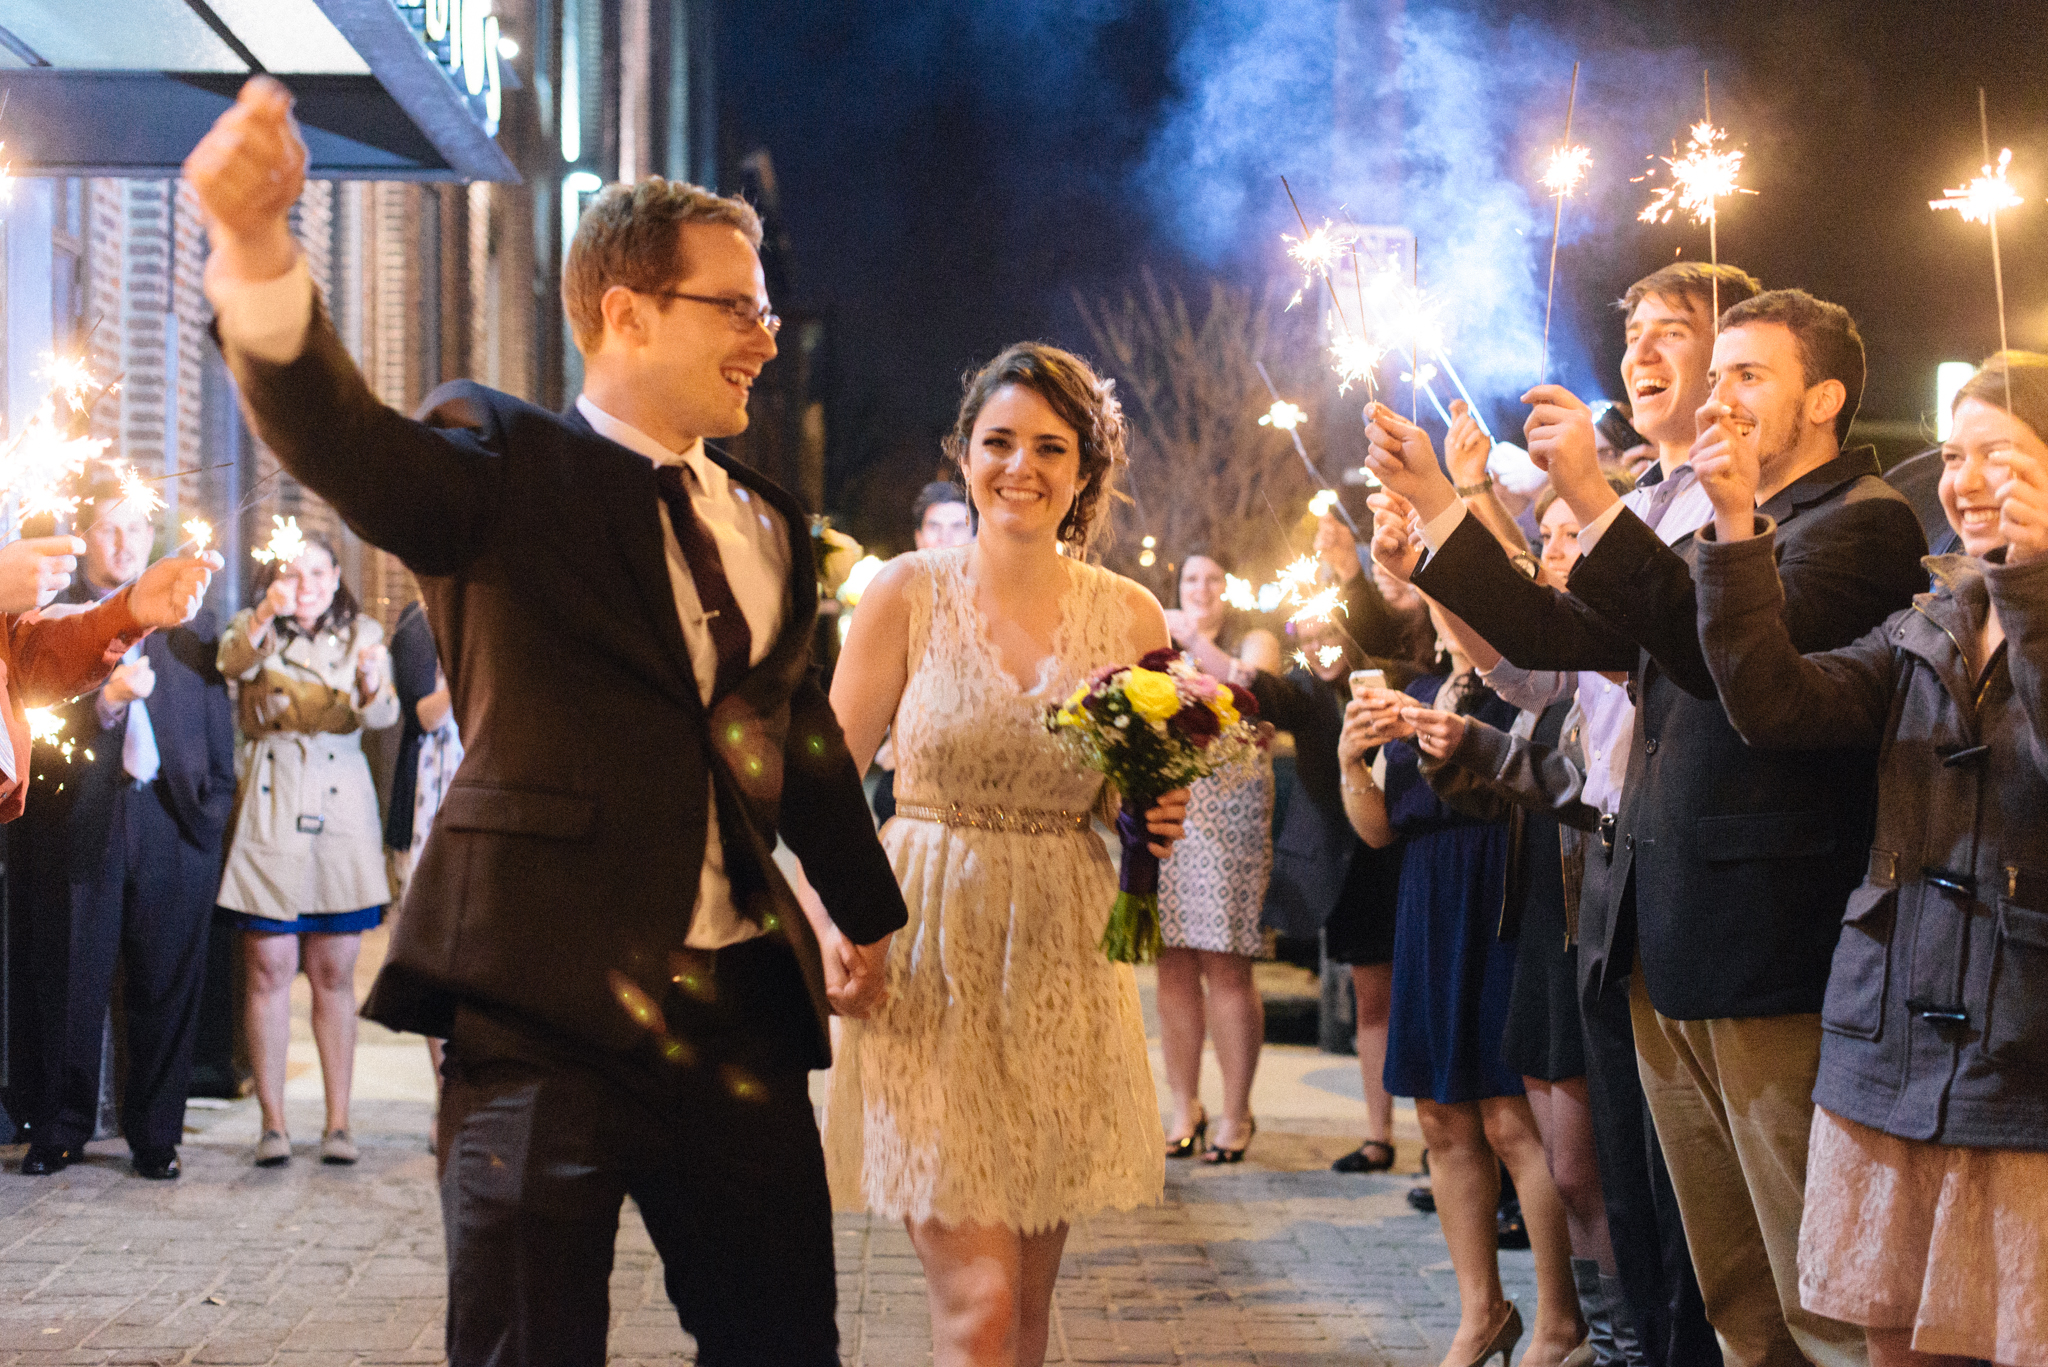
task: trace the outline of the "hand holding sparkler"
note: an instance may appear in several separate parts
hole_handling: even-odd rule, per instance
[[[224,560],[216,553],[206,552],[197,555],[166,557],[151,565],[129,589],[129,609],[140,623],[153,628],[166,628],[184,625],[197,613],[209,585],[212,573],[224,567]]]
[[[1383,489],[1367,500],[1374,514],[1371,552],[1375,565],[1388,576],[1402,584],[1408,584],[1422,557],[1423,550],[1412,506],[1398,494]]]
[[[2048,558],[2048,469],[2038,455],[2008,447],[1994,464],[2004,466],[2008,477],[1993,490],[2000,509],[2000,531],[2008,543],[2005,563],[2010,566]]]
[[[361,647],[357,654],[358,689],[362,697],[366,702],[380,692],[387,673],[389,651],[382,642],[372,642]]]
[[[1755,536],[1756,493],[1761,483],[1760,456],[1754,437],[1754,424],[1738,424],[1727,406],[1712,398],[1697,411],[1701,431],[1690,449],[1689,462],[1715,509],[1715,540],[1725,542],[1745,540]]]
[[[131,702],[140,700],[145,701],[152,695],[155,681],[153,668],[145,655],[130,664],[119,665],[112,672],[102,690],[102,700],[108,709],[124,708]]]
[[[1426,431],[1377,401],[1365,409],[1366,433],[1371,446],[1364,463],[1385,486],[1406,498],[1426,523],[1459,501],[1456,490],[1439,466],[1434,449]]]
[[[1523,394],[1522,401],[1532,407],[1523,429],[1531,462],[1549,474],[1552,484],[1585,524],[1601,514],[1618,499],[1599,466],[1592,411],[1577,395],[1559,385],[1540,385]]]
[[[48,604],[69,585],[77,567],[77,557],[84,555],[87,549],[84,541],[71,535],[17,540],[0,549],[0,613],[15,614],[29,611]]]
[[[182,173],[195,189],[212,244],[206,272],[252,283],[276,279],[290,270],[297,258],[297,246],[290,229],[289,213],[301,194],[306,179],[307,151],[292,113],[293,95],[275,78],[258,75],[244,84],[234,105],[224,112],[186,158]]]
[[[1464,488],[1479,485],[1487,479],[1487,463],[1493,442],[1481,429],[1468,404],[1460,399],[1453,401],[1450,407],[1452,418],[1446,440],[1445,462],[1455,485]]]

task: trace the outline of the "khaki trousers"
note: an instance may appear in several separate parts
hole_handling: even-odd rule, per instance
[[[1821,1030],[1818,1014],[1692,1021],[1666,1019],[1651,1006],[1640,970],[1633,975],[1631,1005],[1642,1084],[1669,1170],[1706,1309],[1728,1367],[1792,1367],[1810,1361],[1820,1367],[1867,1367],[1864,1330],[1811,1313],[1800,1305],[1797,1257]]]

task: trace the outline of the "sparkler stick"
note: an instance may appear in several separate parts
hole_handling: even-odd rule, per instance
[[[1442,348],[1437,348],[1434,353],[1434,359],[1441,363],[1459,394],[1465,401],[1479,426],[1490,442],[1496,440],[1479,407],[1462,380],[1447,354]]]
[[[1965,222],[1985,222],[1989,229],[1998,317],[2001,353],[2007,350],[2007,329],[1997,217],[1999,209],[2019,206],[2024,201],[2013,192],[2005,177],[2012,157],[2010,149],[2002,149],[1995,166],[1991,158],[1985,90],[1979,87],[1980,132],[1985,160],[1981,175],[1962,187],[1946,190],[1943,199],[1929,202],[1932,209],[1955,209]],[[2006,398],[2008,410],[2011,405],[2009,368],[2006,377]]]
[[[1575,59],[1569,91],[1563,141],[1552,155],[1543,183],[1554,192],[1556,200],[1546,296],[1545,318],[1539,383],[1548,382],[1548,350],[1563,202],[1590,164],[1590,156],[1585,148],[1572,146],[1571,129],[1575,107],[1576,87],[1580,64]]]
[[[1286,428],[1299,458],[1314,484],[1320,488],[1324,482],[1324,476],[1307,453],[1296,425],[1290,425]],[[1276,405],[1283,402],[1279,393],[1262,361],[1254,360],[1254,366],[1268,390]],[[1332,507],[1356,538],[1360,534],[1357,525],[1340,499]]]
[[[1718,275],[1717,200],[1729,194],[1754,194],[1736,183],[1744,155],[1743,150],[1724,146],[1727,132],[1712,125],[1708,73],[1703,73],[1704,119],[1692,126],[1685,155],[1661,158],[1669,169],[1672,183],[1659,189],[1637,218],[1646,223],[1667,223],[1676,211],[1684,210],[1697,223],[1709,227],[1710,259],[1713,265],[1712,303],[1718,335]]]
[[[1319,268],[1334,308],[1345,330],[1349,332],[1349,324],[1344,319],[1341,306],[1328,270],[1328,256],[1326,252],[1318,255],[1298,255],[1304,266],[1312,271]],[[1286,178],[1282,175],[1281,182],[1302,229],[1301,248],[1307,251],[1315,236],[1309,228],[1307,222]],[[1328,241],[1326,224],[1325,235],[1326,246]]]

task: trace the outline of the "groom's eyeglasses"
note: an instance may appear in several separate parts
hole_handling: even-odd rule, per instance
[[[656,297],[696,302],[716,307],[725,313],[734,331],[745,332],[758,325],[772,338],[779,334],[783,321],[766,305],[758,305],[751,299],[734,296],[705,296],[669,290],[655,292]]]

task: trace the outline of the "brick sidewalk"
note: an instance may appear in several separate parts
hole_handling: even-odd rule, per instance
[[[444,1267],[432,1162],[422,1143],[429,1109],[418,1102],[381,1101],[358,1106],[364,1161],[352,1170],[321,1167],[307,1146],[286,1170],[254,1170],[244,1144],[202,1137],[184,1147],[184,1179],[164,1185],[133,1178],[120,1142],[96,1144],[88,1162],[47,1180],[14,1175],[19,1150],[0,1150],[8,1170],[0,1179],[0,1364],[269,1364],[323,1367],[441,1361]],[[1456,1294],[1436,1221],[1406,1208],[1408,1177],[1342,1178],[1325,1169],[1351,1143],[1324,1125],[1280,1122],[1261,1133],[1244,1165],[1230,1170],[1173,1163],[1163,1207],[1088,1220],[1073,1231],[1058,1291],[1051,1362],[1434,1366],[1455,1326]],[[843,1215],[838,1222],[843,1349],[849,1364],[922,1364],[929,1355],[923,1279],[901,1227]],[[613,1362],[687,1363],[692,1354],[662,1291],[658,1259],[629,1205],[613,1279]],[[1530,1254],[1502,1255],[1509,1291],[1529,1314],[1534,1308]]]

